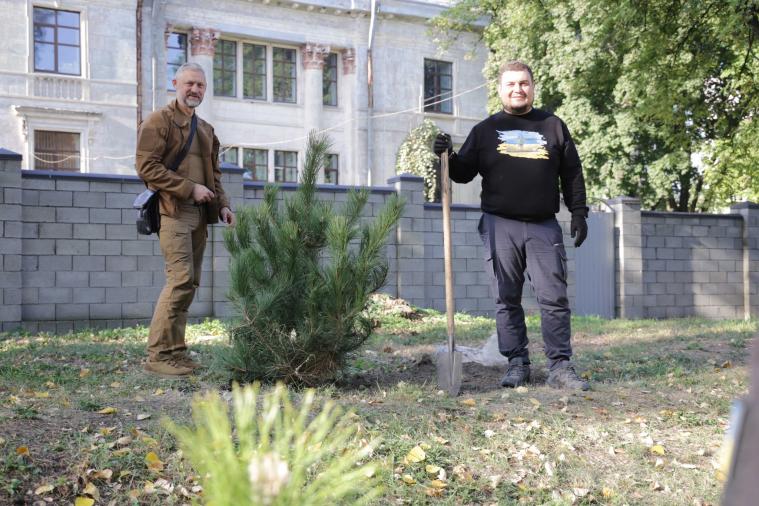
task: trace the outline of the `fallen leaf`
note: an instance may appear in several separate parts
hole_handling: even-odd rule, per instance
[[[434,488],[439,489],[443,489],[447,487],[446,483],[440,480],[435,479],[430,482],[430,485]]]
[[[131,449],[129,448],[124,448],[113,451],[111,455],[116,456],[118,457],[131,453]]]
[[[662,491],[664,488],[657,480],[650,485],[650,489],[654,491]]]
[[[441,437],[436,437],[435,440],[438,443],[442,445],[448,444],[449,441],[448,440]],[[3,443],[1,442],[0,442],[1,445]]]
[[[425,471],[429,474],[436,474],[440,471],[441,467],[434,465],[426,465],[425,467]]]
[[[495,434],[496,433],[492,430],[489,429],[484,431],[484,436],[487,438],[492,438]]]
[[[164,464],[155,452],[150,452],[145,456],[145,461],[149,469],[156,471],[160,471],[164,469]]]
[[[472,473],[465,466],[461,465],[455,465],[452,471],[457,480],[463,482],[469,482],[473,480]]]
[[[130,444],[134,440],[129,436],[125,436],[118,438],[115,442],[116,446],[126,446]]]
[[[131,499],[136,500],[140,497],[141,493],[141,491],[137,489],[132,489],[134,490],[130,490],[127,495],[131,498]]]
[[[90,375],[91,373],[90,369],[84,368],[83,367],[80,371],[79,376],[80,378],[84,378]]]
[[[444,494],[444,490],[440,489],[430,488],[425,488],[425,494],[431,497],[442,497]]]
[[[404,463],[408,464],[409,463],[416,463],[425,460],[426,454],[420,446],[416,446],[410,450],[404,459]]]
[[[100,496],[98,488],[91,482],[88,482],[83,491],[86,494],[92,497],[96,500],[98,500]]]
[[[29,457],[31,455],[27,446],[20,446],[15,449],[17,455]]]
[[[119,382],[117,381],[110,383],[110,387],[114,388],[118,388],[122,386],[123,385]]]
[[[515,392],[522,394],[526,393],[529,391],[527,387],[523,386],[520,386],[515,389]]]
[[[537,408],[538,406],[539,408],[541,404],[540,401],[534,398],[529,398],[530,403],[532,404]]]
[[[425,443],[420,443],[420,445],[419,445],[422,449],[426,451],[432,448],[431,447],[429,444]]]
[[[50,396],[49,392],[46,391],[40,392],[35,391],[34,393],[34,397],[37,398],[49,398]]]
[[[657,455],[665,455],[665,450],[663,446],[661,445],[655,445],[650,448],[650,452]]]
[[[153,393],[154,396],[159,396],[164,394],[165,392],[163,389],[157,388]]]
[[[461,404],[462,404],[466,406],[472,407],[476,406],[476,402],[475,399],[471,398],[468,398],[461,401],[460,400]]]
[[[100,435],[106,436],[110,435],[116,428],[116,426],[112,426],[114,427],[101,427],[98,431]]]
[[[729,360],[724,362],[719,366],[722,368],[732,368],[732,364]]]
[[[404,474],[402,477],[402,481],[407,484],[410,485],[416,484],[416,480],[410,475],[408,474]]]
[[[111,469],[104,469],[106,470],[98,471],[94,472],[91,476],[92,479],[102,479],[107,480],[107,481],[111,479],[113,472]]]
[[[45,485],[39,486],[39,487],[35,489],[34,494],[37,495],[41,495],[45,494],[54,490],[54,485],[47,484]]]
[[[138,414],[136,418],[138,422],[149,418],[152,416],[149,414]]]
[[[95,504],[95,500],[91,498],[87,497],[80,496],[75,499],[75,501],[74,505],[77,506],[92,506]]]
[[[580,498],[584,497],[589,493],[589,489],[579,488],[573,488],[572,491],[575,496]]]
[[[113,407],[106,407],[96,412],[99,414],[113,414],[117,413],[117,409]]]
[[[614,493],[613,490],[607,487],[603,487],[601,493],[604,498],[609,498],[613,497]]]
[[[0,446],[3,446],[5,444],[6,440],[4,438],[0,437]]]
[[[49,388],[56,388],[57,386],[54,382],[50,381],[46,381],[48,382],[45,382],[45,386],[47,386]]]

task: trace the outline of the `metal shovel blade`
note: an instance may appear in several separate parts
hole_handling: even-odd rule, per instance
[[[447,321],[448,337],[448,349],[438,353],[437,362],[439,388],[447,392],[449,396],[453,397],[457,396],[460,390],[462,378],[462,354],[455,349],[454,308],[452,260],[451,226],[450,213],[451,194],[448,161],[448,152],[441,153],[441,175],[444,249],[445,285]]]
[[[437,359],[438,385],[439,389],[445,391],[449,396],[454,397],[459,394],[462,380],[462,365],[463,361],[461,352],[455,351],[452,353],[449,351],[440,351],[437,355]]]

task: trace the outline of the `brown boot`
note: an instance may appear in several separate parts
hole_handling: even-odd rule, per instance
[[[192,373],[194,370],[180,363],[176,360],[172,358],[172,359],[164,361],[145,361],[144,370],[153,374],[166,377],[175,377],[188,375]]]
[[[191,358],[189,354],[183,351],[172,353],[172,359],[178,364],[185,367],[195,370],[203,367],[202,365]]]

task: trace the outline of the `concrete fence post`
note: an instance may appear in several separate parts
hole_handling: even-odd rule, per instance
[[[21,326],[22,316],[22,281],[21,277],[22,265],[22,210],[21,167],[22,155],[0,148],[0,330],[8,331]]]
[[[226,317],[230,315],[230,309],[227,294],[229,287],[229,270],[230,256],[224,245],[223,235],[226,225],[220,223],[209,227],[209,252],[211,263],[211,278],[209,282],[211,290],[212,315],[218,317]],[[234,212],[238,212],[244,203],[244,181],[243,176],[246,170],[230,164],[222,163],[222,185],[229,199]]]
[[[402,298],[414,305],[426,307],[424,233],[414,228],[414,222],[424,218],[424,178],[408,174],[401,175],[388,179],[388,184],[392,185],[400,196],[405,199],[405,207],[403,215],[399,221],[396,230],[396,284],[396,291],[395,296]]]
[[[641,208],[639,199],[628,197],[619,197],[606,202],[614,211],[616,291],[615,296],[616,315],[621,318],[645,318],[642,246]]]
[[[744,318],[759,317],[759,204],[750,202],[743,202],[731,206],[731,213],[743,216],[743,255],[742,259],[743,283]]]

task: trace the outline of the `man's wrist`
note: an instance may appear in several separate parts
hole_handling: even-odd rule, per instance
[[[588,213],[588,208],[586,207],[579,207],[581,208],[576,208],[571,211],[572,216],[575,217],[581,217],[585,219],[587,219]]]

